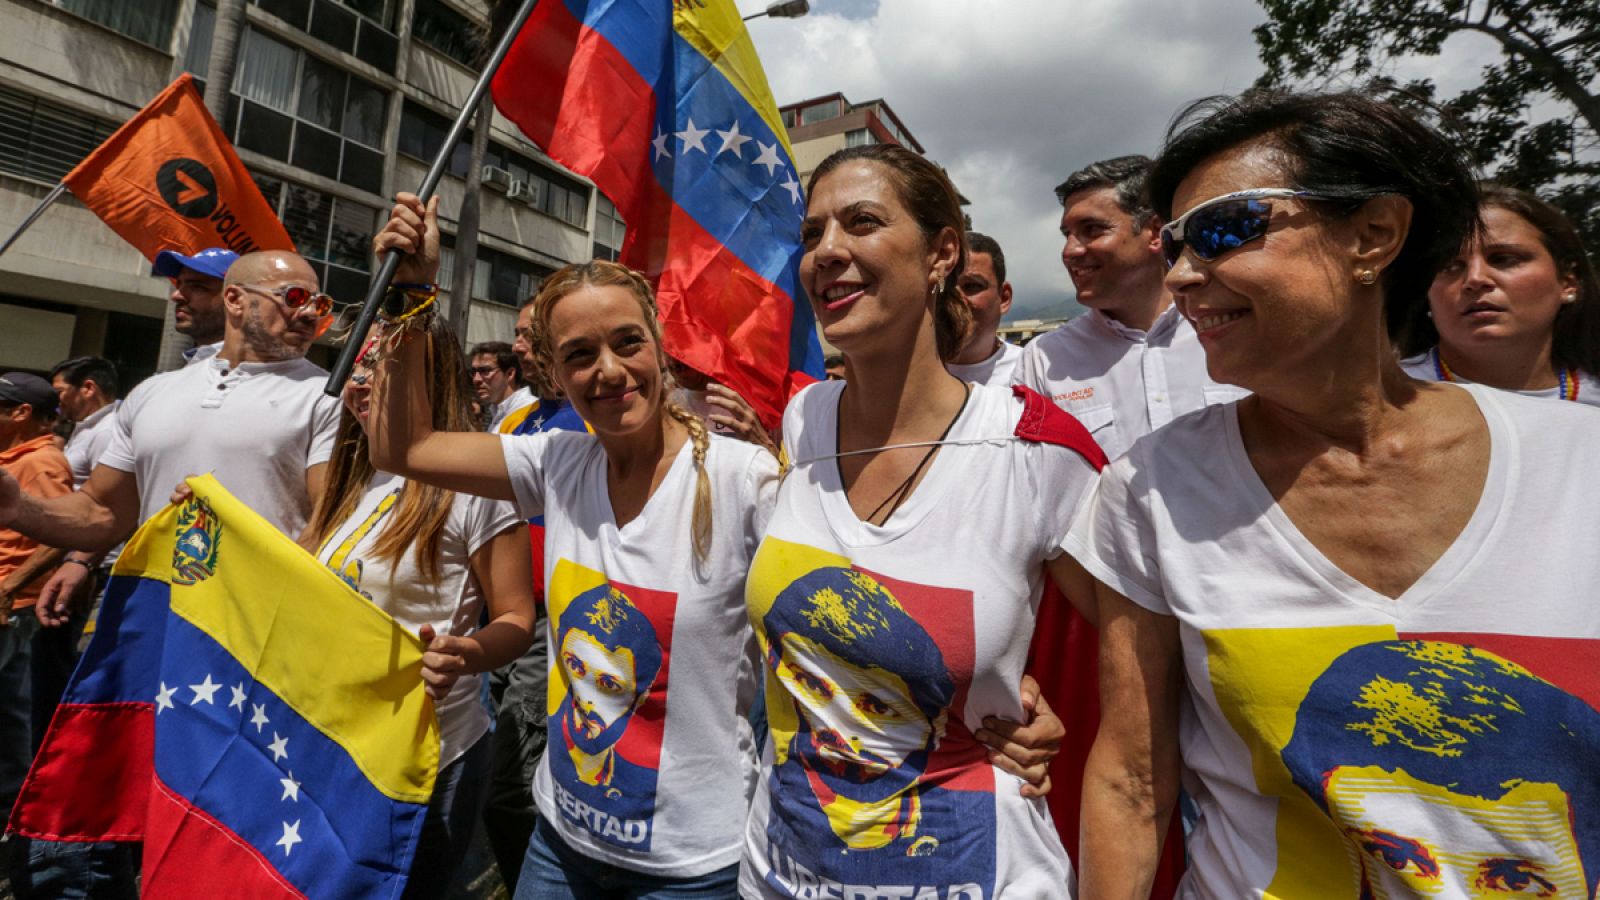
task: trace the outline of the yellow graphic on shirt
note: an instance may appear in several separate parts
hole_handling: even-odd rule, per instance
[[[1378,626],[1311,629],[1236,629],[1205,632],[1209,670],[1219,707],[1249,750],[1258,791],[1276,801],[1276,867],[1266,898],[1539,897],[1592,898],[1600,873],[1600,824],[1592,807],[1600,797],[1600,780],[1593,775],[1600,752],[1600,712],[1578,697],[1491,651],[1451,641],[1401,637],[1392,628]],[[1541,653],[1537,639],[1482,635],[1503,652]]]
[[[397,487],[382,499],[374,510],[339,545],[325,564],[353,589],[370,598],[360,587],[364,564],[362,560],[350,558],[355,549],[387,515],[396,503],[401,490]],[[333,539],[331,535],[318,552],[319,559]]]

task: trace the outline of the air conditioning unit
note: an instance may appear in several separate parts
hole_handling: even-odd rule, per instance
[[[510,172],[503,168],[492,166],[485,166],[482,170],[480,179],[483,186],[496,189],[503,192],[509,191],[514,183]]]
[[[539,184],[525,181],[516,181],[508,192],[508,199],[521,202],[530,206],[536,206],[539,200]]]

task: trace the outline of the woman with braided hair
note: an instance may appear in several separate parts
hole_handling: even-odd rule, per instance
[[[699,418],[673,403],[652,289],[640,275],[615,263],[597,261],[567,266],[546,279],[531,309],[532,351],[540,367],[593,430],[514,436],[435,430],[426,409],[425,330],[403,333],[378,366],[369,444],[375,467],[445,489],[514,501],[520,517],[545,516],[545,578],[552,702],[548,748],[533,782],[540,818],[518,881],[517,898],[624,896],[732,897],[756,753],[748,719],[761,673],[744,607],[744,579],[776,491],[780,468],[772,454],[755,445],[709,433]],[[375,247],[406,252],[399,281],[432,282],[438,260],[436,211],[405,194]]]

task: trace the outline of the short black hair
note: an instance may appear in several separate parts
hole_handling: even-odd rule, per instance
[[[501,341],[490,341],[479,343],[473,346],[468,355],[468,364],[474,358],[480,355],[493,355],[495,359],[495,365],[502,370],[510,370],[514,373],[513,377],[520,384],[520,361],[513,349],[511,344]]]
[[[82,356],[69,359],[57,364],[50,372],[49,380],[54,381],[58,376],[74,388],[81,388],[86,381],[93,380],[106,399],[116,400],[120,395],[118,375],[115,365],[107,359],[96,356]]]
[[[1144,155],[1132,154],[1097,161],[1074,172],[1054,189],[1057,199],[1064,207],[1068,197],[1085,190],[1110,187],[1114,189],[1114,195],[1119,208],[1133,219],[1136,228],[1144,228],[1154,214],[1146,188],[1146,182],[1152,159]]]
[[[987,254],[991,257],[997,288],[1006,282],[1006,271],[1004,254],[998,242],[993,238],[983,233],[968,230],[966,237],[970,264],[970,254],[977,253]]]
[[[1285,187],[1317,194],[1334,201],[1321,205],[1339,215],[1349,215],[1368,201],[1385,194],[1405,197],[1412,205],[1412,219],[1402,249],[1383,275],[1386,320],[1391,337],[1401,337],[1415,307],[1427,308],[1427,292],[1438,269],[1458,254],[1466,241],[1480,229],[1478,191],[1464,143],[1448,139],[1409,110],[1358,92],[1325,93],[1252,90],[1235,97],[1210,97],[1191,103],[1174,119],[1161,154],[1152,165],[1147,185],[1155,212],[1169,222],[1177,186],[1204,161],[1252,141],[1264,140],[1282,154],[1285,184],[1260,187]]]

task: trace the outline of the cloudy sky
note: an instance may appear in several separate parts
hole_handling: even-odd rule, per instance
[[[1059,208],[1051,189],[1073,170],[1098,159],[1134,152],[1154,155],[1172,115],[1190,99],[1246,89],[1262,71],[1251,29],[1266,18],[1255,0],[894,0],[812,0],[812,14],[802,19],[757,19],[748,24],[778,103],[784,104],[838,91],[857,102],[883,97],[936,161],[944,165],[967,198],[973,227],[996,237],[1005,251],[1016,298],[1010,318],[1061,317],[1076,310],[1071,285],[1060,263]],[[1461,46],[1453,39],[1444,59],[1402,66],[1394,74],[1440,74],[1441,87],[1457,86],[1475,74],[1472,53],[1494,52],[1488,45]],[[736,0],[745,14],[764,10],[767,0]]]

